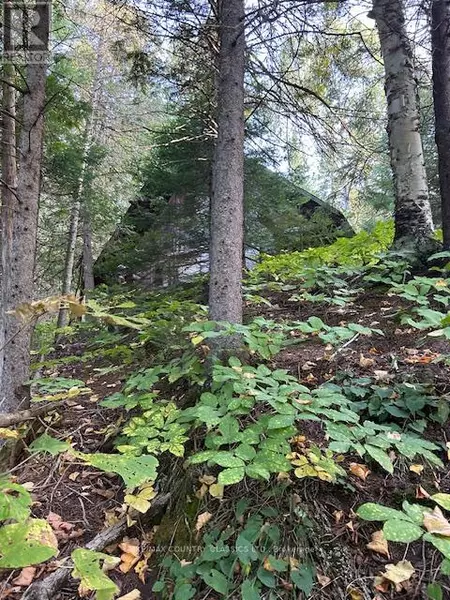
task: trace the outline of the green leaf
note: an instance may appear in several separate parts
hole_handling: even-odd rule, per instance
[[[276,580],[274,576],[271,572],[264,569],[264,568],[260,567],[257,572],[257,577],[259,580],[265,587],[270,588],[275,588],[276,586]]]
[[[425,531],[418,526],[412,523],[395,519],[397,520],[389,520],[385,522],[383,529],[385,539],[389,541],[409,543],[419,539]]]
[[[423,525],[423,519],[425,512],[429,512],[429,508],[416,504],[411,504],[405,500],[402,505],[403,510],[407,515],[411,521],[417,525]]]
[[[240,560],[243,565],[247,565],[254,561],[258,559],[258,555],[254,547],[253,542],[246,537],[245,532],[241,532],[237,538],[236,543],[236,553]]]
[[[217,454],[217,450],[207,450],[198,453],[194,455],[189,458],[189,462],[192,464],[199,464],[210,460]]]
[[[212,569],[210,573],[202,575],[203,580],[206,584],[217,592],[223,595],[228,595],[228,581],[226,577],[222,573],[215,569]]]
[[[437,583],[432,583],[427,585],[427,595],[429,600],[443,600],[443,591],[441,586]]]
[[[53,456],[57,455],[73,448],[71,446],[68,442],[61,441],[48,435],[45,433],[30,444],[29,449],[32,453],[45,452],[50,454]]]
[[[251,445],[247,444],[240,444],[235,450],[235,455],[247,462],[251,460],[256,456],[256,452],[255,450]]]
[[[313,567],[310,565],[304,564],[300,565],[298,569],[292,569],[290,574],[291,580],[297,588],[301,590],[308,598],[314,586],[314,582],[315,574]]]
[[[256,586],[256,580],[254,579],[251,580],[247,579],[241,584],[241,596],[242,600],[260,600],[260,595],[259,591]]]
[[[368,521],[387,521],[393,519],[399,519],[403,521],[408,520],[408,517],[402,512],[379,504],[373,503],[366,503],[357,508],[356,514],[361,518]]]
[[[267,425],[267,429],[278,429],[292,426],[294,422],[294,415],[277,415],[270,418]]]
[[[81,583],[83,587],[96,592],[96,596],[97,600],[112,600],[114,596],[119,590],[118,586],[107,576],[100,566],[100,562],[106,566],[113,567],[121,560],[106,554],[80,548],[73,551],[71,556],[74,564],[74,568],[72,572],[72,576],[77,579],[81,579]]]
[[[37,519],[30,519],[23,523],[17,523],[6,525],[0,528],[0,568],[21,568],[41,563],[57,555],[58,551],[56,538],[51,527],[45,520]]]
[[[152,591],[156,593],[162,592],[165,589],[166,585],[164,580],[159,580],[155,582],[152,587]]]
[[[236,468],[230,468],[226,469],[219,474],[218,479],[218,483],[222,485],[230,485],[235,484],[241,481],[245,477],[245,472],[243,467],[238,467]]]
[[[431,499],[445,509],[450,511],[450,494],[440,493],[438,493],[431,496]]]
[[[444,556],[446,558],[450,560],[450,538],[442,537],[430,533],[426,533],[423,537],[424,541],[428,541],[434,545]]]
[[[267,561],[271,568],[276,571],[283,572],[287,570],[287,566],[288,566],[286,561],[282,559],[278,559],[273,556],[274,555],[270,555],[267,557]]]
[[[246,475],[254,479],[262,479],[269,480],[270,476],[270,472],[263,466],[257,463],[251,463],[246,466],[245,471]]]
[[[234,455],[230,452],[224,452],[216,452],[211,459],[213,461],[220,466],[230,468],[244,467],[245,465],[242,459]]]
[[[109,454],[96,453],[91,455],[81,455],[86,463],[99,469],[106,472],[116,473],[121,476],[127,488],[134,488],[146,482],[155,480],[157,476],[157,471],[158,461],[154,456],[148,455],[137,457],[127,455]]]
[[[174,594],[173,596],[174,600],[190,600],[195,594],[195,588],[189,583],[184,582],[179,585],[177,584],[175,587]]]
[[[224,438],[224,441],[229,442],[228,443],[236,441],[239,431],[239,424],[236,418],[229,415],[222,419],[218,427],[219,430],[222,434]]]
[[[440,569],[441,573],[446,576],[450,576],[450,559],[445,558],[441,564]]]
[[[387,453],[380,448],[367,444],[364,447],[367,453],[387,471],[392,474],[394,470],[393,465]]]
[[[27,519],[30,513],[30,508],[32,500],[30,494],[23,486],[4,480],[0,481],[0,520],[9,520],[9,519],[21,522]]]

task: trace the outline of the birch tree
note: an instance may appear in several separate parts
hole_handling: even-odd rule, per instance
[[[219,58],[218,107],[217,117],[218,133],[212,171],[210,270],[209,308],[211,320],[242,323],[242,293],[241,289],[242,269],[243,234],[244,120],[244,81],[245,61],[244,0],[221,0],[218,7],[220,47]]]
[[[409,247],[419,254],[426,254],[432,246],[433,224],[429,199],[422,143],[419,128],[419,113],[417,101],[417,85],[415,77],[412,50],[405,29],[404,9],[402,0],[373,0],[373,10],[371,14],[376,21],[385,71],[385,90],[387,102],[388,129],[391,163],[394,181],[395,195],[395,242],[397,246]]]

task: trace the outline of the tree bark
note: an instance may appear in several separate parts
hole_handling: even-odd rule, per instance
[[[95,285],[94,278],[94,264],[92,248],[92,226],[88,201],[85,199],[83,206],[82,216],[83,218],[83,240],[82,263],[82,290],[84,294],[87,294],[94,289]]]
[[[242,292],[241,288],[242,270],[243,226],[243,176],[244,154],[244,82],[245,60],[244,0],[220,0],[219,5],[219,30],[220,44],[217,124],[218,122],[218,134],[213,162],[211,212],[210,275],[209,307],[211,320],[242,323]]]
[[[26,85],[23,102],[23,115],[19,145],[19,169],[17,193],[9,198],[12,204],[2,211],[2,285],[6,292],[3,296],[4,310],[9,311],[15,308],[18,304],[32,300],[34,288],[34,275],[36,248],[38,211],[41,181],[41,170],[43,143],[45,96],[47,62],[44,58],[46,52],[38,52],[41,61],[32,61],[27,64],[25,77]],[[6,314],[4,324],[5,351],[1,376],[0,399],[0,411],[7,412],[27,407],[29,399],[22,386],[29,377],[30,351],[32,325],[26,326],[17,320],[15,316]],[[35,7],[35,12],[30,39],[38,39],[44,48],[48,48],[50,17],[50,0],[41,0]]]
[[[432,245],[433,225],[424,160],[422,142],[419,130],[419,113],[417,101],[417,86],[414,70],[412,50],[405,29],[404,9],[402,0],[373,0],[373,10],[372,15],[376,20],[385,70],[385,88],[387,103],[389,144],[395,191],[395,243],[397,247],[409,247],[418,254],[426,254]]]
[[[16,94],[13,86],[15,73],[13,64],[5,62],[2,71],[3,80],[2,99],[2,118],[1,189],[0,236],[1,250],[0,275],[0,384],[3,379],[4,360],[5,352],[6,306],[8,302],[10,284],[9,261],[12,251],[12,226],[17,194],[16,131]],[[5,10],[3,31],[5,47],[11,44],[11,14],[10,10]],[[0,411],[7,412],[15,408],[14,402],[10,403],[10,398],[2,396],[0,398]]]
[[[431,15],[432,45],[433,87],[435,119],[435,131],[438,154],[438,165],[440,186],[443,239],[444,248],[450,250],[450,0],[433,0]]]

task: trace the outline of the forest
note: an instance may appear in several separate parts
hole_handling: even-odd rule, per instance
[[[450,600],[450,0],[2,0],[0,13],[0,600]]]

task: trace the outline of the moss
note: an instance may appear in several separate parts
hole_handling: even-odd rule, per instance
[[[195,537],[195,522],[199,507],[199,499],[188,496],[184,496],[170,512],[166,513],[161,522],[155,535],[154,542],[156,547],[159,546],[164,553],[175,554],[177,558],[186,560],[194,558],[198,553],[196,549],[198,543]]]

